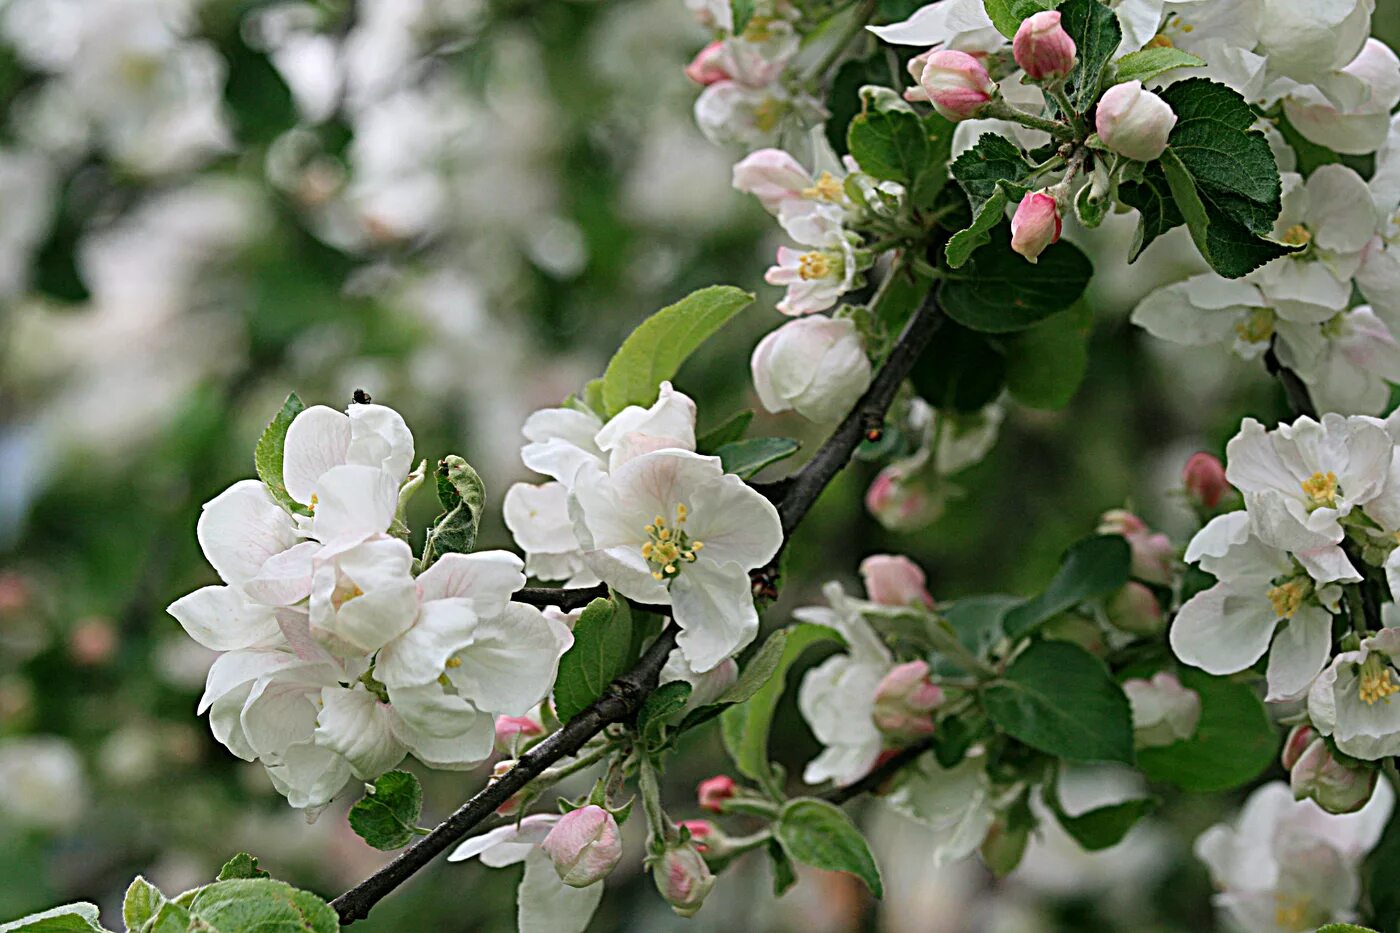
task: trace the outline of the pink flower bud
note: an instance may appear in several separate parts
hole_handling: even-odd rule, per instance
[[[1076,56],[1076,43],[1061,26],[1061,15],[1057,10],[1038,12],[1022,21],[1013,40],[1013,54],[1016,62],[1034,82],[1065,78],[1074,67]]]
[[[1176,122],[1177,118],[1167,103],[1155,94],[1144,89],[1140,81],[1131,81],[1115,85],[1105,92],[1098,103],[1096,115],[1096,129],[1103,144],[1113,151],[1128,158],[1140,161],[1150,161],[1160,157],[1166,147],[1169,135]]]
[[[1317,736],[1317,732],[1309,725],[1304,724],[1293,727],[1288,734],[1281,753],[1281,764],[1284,769],[1291,771],[1304,752]]]
[[[925,64],[936,49],[932,49],[910,59],[907,64],[907,71],[916,83],[911,87],[904,90],[903,95],[905,100],[912,102],[928,102],[930,98],[919,83]]]
[[[1153,532],[1139,517],[1125,510],[1112,510],[1102,515],[1098,529],[1099,534],[1120,534],[1127,540],[1132,552],[1131,572],[1133,576],[1150,583],[1166,585],[1171,582],[1175,558],[1175,547],[1165,534]]]
[[[1230,488],[1226,476],[1224,467],[1218,457],[1206,452],[1197,452],[1188,460],[1183,470],[1182,479],[1189,498],[1197,505],[1206,509],[1215,509]]]
[[[867,596],[872,602],[889,606],[907,606],[912,604],[933,605],[933,599],[925,587],[926,577],[921,568],[907,557],[900,555],[871,555],[861,562],[860,569]]]
[[[495,748],[503,754],[517,755],[530,738],[544,734],[543,724],[530,716],[499,716],[495,722]]]
[[[1345,766],[1332,755],[1324,739],[1319,737],[1313,740],[1290,769],[1290,784],[1295,800],[1311,799],[1325,811],[1335,814],[1353,813],[1361,809],[1370,800],[1377,781],[1378,770],[1374,768]]]
[[[816,180],[793,156],[781,149],[767,148],[754,151],[733,166],[732,185],[738,191],[753,195],[771,213],[776,213],[782,201],[803,198],[806,191],[814,186]]]
[[[877,686],[874,699],[873,718],[876,725],[883,733],[899,741],[912,741],[930,734],[935,730],[931,712],[943,702],[942,689],[929,680],[929,665],[921,659],[894,666]]]
[[[704,854],[708,849],[705,840],[713,836],[716,831],[714,824],[707,820],[699,819],[680,821],[677,825],[687,830],[698,851]]]
[[[732,78],[724,65],[725,56],[723,42],[717,40],[704,47],[684,69],[686,76],[698,85],[707,86],[722,80],[728,80]]]
[[[1055,198],[1043,191],[1033,191],[1026,194],[1019,203],[1011,222],[1011,245],[1013,250],[1034,264],[1045,248],[1059,240],[1062,224]]]
[[[897,531],[906,531],[919,528],[934,520],[941,511],[941,504],[933,499],[919,481],[907,479],[899,468],[891,466],[885,468],[879,473],[867,492],[865,499],[866,508],[884,528]]]
[[[919,78],[920,85],[937,111],[948,120],[958,121],[972,117],[990,100],[998,86],[991,80],[985,67],[978,59],[966,53],[952,50],[938,50],[928,56]]]
[[[718,775],[703,781],[698,785],[697,792],[698,805],[703,809],[715,813],[721,813],[723,809],[723,802],[735,796],[736,790],[736,783],[732,778],[726,775]]]
[[[111,621],[101,616],[92,616],[81,622],[69,635],[68,644],[70,653],[75,663],[81,666],[98,666],[108,663],[116,653],[119,642],[119,636],[116,628]]]
[[[1131,580],[1107,603],[1106,612],[1109,622],[1121,631],[1144,636],[1160,633],[1165,628],[1165,620],[1159,603],[1152,591],[1147,586]]]
[[[692,916],[698,911],[715,883],[715,879],[704,859],[692,843],[669,845],[653,866],[653,878],[659,892],[678,915],[685,917]]]
[[[619,829],[611,813],[599,806],[589,805],[563,815],[540,844],[542,849],[549,855],[561,880],[567,885],[574,887],[585,887],[602,880],[616,867],[623,853]]]

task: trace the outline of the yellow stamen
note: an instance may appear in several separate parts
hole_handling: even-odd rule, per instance
[[[1310,587],[1306,580],[1293,580],[1271,588],[1266,594],[1278,618],[1292,618],[1310,592]]]
[[[310,499],[308,510],[314,513],[316,507],[318,503],[318,497],[314,492]]]
[[[799,275],[805,281],[829,277],[832,272],[832,265],[826,253],[819,251],[812,251],[799,256]]]
[[[1271,308],[1253,308],[1242,322],[1236,323],[1235,330],[1240,338],[1249,343],[1262,343],[1268,341],[1274,334],[1275,315]]]
[[[1276,907],[1274,919],[1276,924],[1281,930],[1292,931],[1303,931],[1313,925],[1309,917],[1311,905],[1310,899],[1299,895],[1277,892],[1275,895]]]
[[[1313,236],[1306,226],[1300,223],[1289,227],[1284,233],[1281,239],[1283,243],[1293,246],[1305,246],[1309,244]]]
[[[1174,44],[1170,38],[1164,34],[1158,33],[1144,45],[1144,48],[1173,48]]]
[[[453,656],[446,661],[446,668],[453,669],[460,667],[462,663],[461,657]]]
[[[1400,686],[1395,683],[1389,666],[1380,661],[1379,656],[1371,655],[1361,667],[1358,685],[1358,693],[1361,700],[1369,706],[1379,701],[1388,704],[1390,696],[1400,691]]]
[[[1326,473],[1316,472],[1300,484],[1303,492],[1309,498],[1309,503],[1312,508],[1335,507],[1338,491],[1337,477],[1334,472],[1330,471]]]
[[[753,112],[755,128],[761,132],[766,133],[770,132],[776,128],[787,108],[785,103],[771,96],[755,107]]]
[[[842,182],[837,179],[829,172],[823,171],[813,185],[801,191],[802,196],[808,199],[838,202],[842,200],[844,192]]]

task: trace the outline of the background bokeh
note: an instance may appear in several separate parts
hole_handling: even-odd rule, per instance
[[[597,374],[620,339],[648,313],[703,285],[721,282],[758,290],[758,302],[685,366],[679,386],[700,401],[702,428],[755,403],[746,364],[755,341],[780,321],[761,276],[777,240],[770,218],[728,186],[735,153],[710,146],[693,127],[694,89],[680,70],[706,38],[678,0],[326,0],[316,3],[197,0],[2,0],[0,13],[0,921],[69,900],[94,899],[109,918],[137,872],[172,892],[209,880],[232,852],[251,850],[278,878],[332,896],[386,860],[347,829],[341,801],[310,826],[273,791],[260,766],[240,763],[215,742],[193,710],[210,659],[163,610],[176,596],[215,579],[193,537],[199,505],[252,469],[251,445],[287,392],[340,407],[358,387],[407,416],[422,458],[460,452],[480,470],[493,496],[484,545],[510,546],[499,516],[500,494],[525,473],[518,459],[520,423]],[[901,536],[881,530],[860,505],[876,466],[861,462],[840,476],[794,543],[786,592],[766,622],[774,626],[871,552],[907,552],[926,567],[935,596],[1036,591],[1067,544],[1091,531],[1101,511],[1126,504],[1180,538],[1190,519],[1172,492],[1180,466],[1195,449],[1219,450],[1244,413],[1274,419],[1282,401],[1257,368],[1156,343],[1125,321],[1135,298],[1196,268],[1182,229],[1161,240],[1132,268],[1124,263],[1129,217],[1078,238],[1097,260],[1090,374],[1072,405],[1057,414],[1011,408],[996,449],[955,480],[964,493],[930,529]],[[758,857],[727,873],[696,920],[674,918],[641,872],[639,832],[593,930],[1199,930],[1213,927],[1205,870],[1190,859],[1190,840],[1238,801],[1179,797],[1114,851],[1085,857],[1050,826],[1017,872],[997,883],[976,863],[934,871],[919,829],[868,801],[859,812],[887,875],[888,898],[877,906],[851,878],[814,872],[780,901]],[[374,911],[364,930],[512,930],[517,871],[438,863]],[[684,816],[695,782],[726,767],[715,728],[695,734],[668,773],[667,797]],[[427,787],[426,819],[439,819],[482,784],[485,775],[418,771]],[[780,713],[774,749],[793,774],[817,748],[788,698]],[[1400,44],[1400,0],[1380,0],[1374,21],[1381,37]],[[817,441],[812,428],[787,415],[764,426]],[[418,525],[434,511],[420,495]]]

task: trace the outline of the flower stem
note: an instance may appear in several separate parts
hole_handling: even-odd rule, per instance
[[[1066,140],[1075,138],[1075,130],[1066,123],[1035,116],[1010,105],[1000,98],[996,98],[983,106],[975,115],[980,119],[1000,119],[1012,121],[1031,128],[1045,132],[1057,138]]]

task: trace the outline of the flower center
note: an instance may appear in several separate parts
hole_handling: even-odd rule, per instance
[[[1283,243],[1293,246],[1306,246],[1312,241],[1312,234],[1305,225],[1300,223],[1292,226],[1285,230],[1281,239]]]
[[[1310,899],[1303,896],[1281,892],[1275,892],[1276,905],[1275,916],[1275,923],[1280,929],[1292,931],[1301,931],[1306,929],[1311,925],[1308,921],[1311,904]]]
[[[768,133],[776,128],[786,109],[785,102],[769,97],[755,107],[753,111],[754,126],[761,132]]]
[[[1370,654],[1361,666],[1359,673],[1358,693],[1361,700],[1369,706],[1381,701],[1388,704],[1390,695],[1400,692],[1400,685],[1395,684],[1389,664],[1379,655]]]
[[[1310,510],[1324,507],[1336,508],[1338,491],[1337,478],[1334,472],[1329,471],[1326,473],[1316,472],[1300,484],[1302,490],[1307,497]]]
[[[356,598],[363,596],[364,592],[358,585],[348,578],[342,577],[338,581],[336,586],[331,595],[331,602],[338,611],[344,604]]]
[[[641,554],[651,568],[653,578],[659,581],[672,579],[679,574],[682,564],[694,562],[697,558],[696,552],[703,548],[703,542],[691,539],[684,528],[688,515],[687,507],[680,503],[676,508],[676,517],[673,525],[668,525],[664,517],[659,515],[643,528],[648,538],[641,548]]]
[[[1173,48],[1174,44],[1168,36],[1162,33],[1158,33],[1144,45],[1144,48]]]
[[[1235,331],[1242,340],[1249,343],[1262,343],[1267,341],[1274,335],[1275,315],[1272,309],[1266,308],[1252,308],[1244,319],[1235,325]]]
[[[842,198],[844,191],[842,183],[838,180],[828,171],[823,171],[813,186],[803,189],[801,193],[804,198],[818,200],[824,200],[832,202],[839,202]]]
[[[832,275],[833,265],[828,254],[822,251],[812,251],[801,255],[799,259],[799,275],[805,281],[827,278]]]
[[[1305,579],[1294,579],[1272,587],[1267,592],[1267,596],[1278,618],[1291,618],[1301,606],[1303,602],[1311,593],[1311,586],[1309,581]]]

